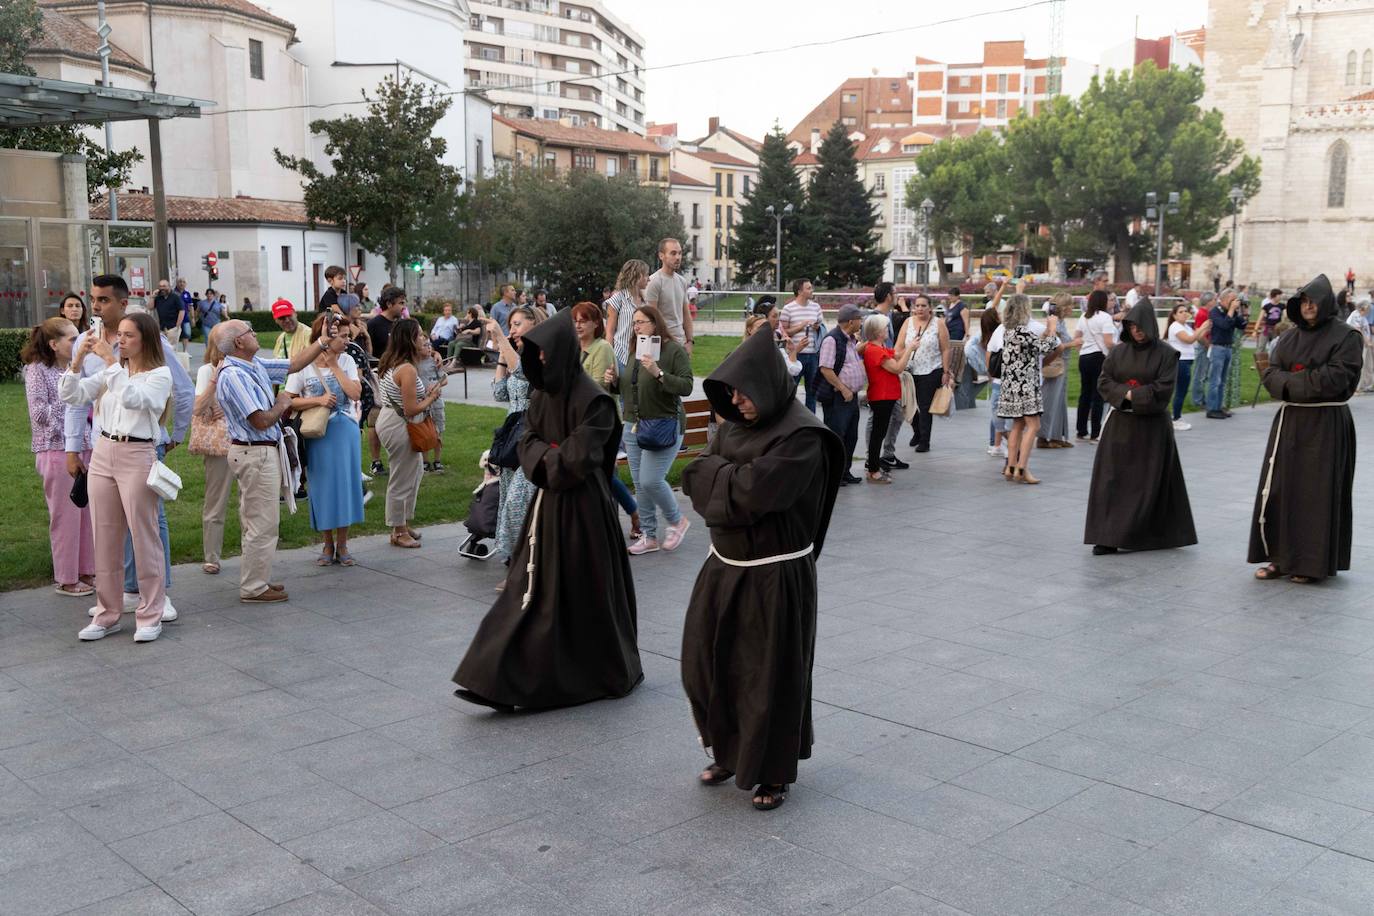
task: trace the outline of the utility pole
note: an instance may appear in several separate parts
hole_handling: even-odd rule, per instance
[[[1146,219],[1157,219],[1157,246],[1153,285],[1155,296],[1159,295],[1163,284],[1163,260],[1165,229],[1165,213],[1175,214],[1179,212],[1180,196],[1178,192],[1169,192],[1165,206],[1158,206],[1158,196],[1153,192],[1148,192],[1146,196]]]
[[[112,30],[105,18],[105,0],[98,0],[97,5],[98,35],[101,41],[97,51],[101,64],[101,84],[107,88],[111,87],[109,60],[112,50],[108,41],[108,36]],[[111,222],[118,219],[117,188],[110,187],[109,192],[109,209]],[[106,120],[104,126],[104,146],[107,157],[112,149],[112,126],[110,121]]]
[[[1240,204],[1245,196],[1239,187],[1233,187],[1228,194],[1228,198],[1232,204],[1233,218],[1230,245],[1230,268],[1229,277],[1230,283],[1234,285],[1236,274],[1236,262],[1238,235],[1238,212]]]
[[[783,290],[783,281],[781,273],[781,223],[784,217],[790,216],[794,211],[793,203],[788,203],[781,212],[777,211],[774,205],[768,205],[764,211],[775,219],[776,234],[775,239],[775,289],[779,291]]]

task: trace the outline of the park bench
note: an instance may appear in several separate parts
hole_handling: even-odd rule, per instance
[[[712,408],[709,400],[705,398],[684,400],[683,405],[686,421],[682,447],[678,454],[678,459],[695,457],[704,451],[712,431]],[[627,463],[627,459],[621,458],[618,464],[623,465]],[[625,433],[629,435],[628,428]]]

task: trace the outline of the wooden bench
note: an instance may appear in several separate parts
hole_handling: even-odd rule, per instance
[[[684,400],[683,407],[686,418],[686,427],[684,431],[682,447],[677,456],[678,459],[695,457],[705,450],[711,433],[712,411],[709,399],[701,398]],[[627,459],[620,459],[619,465],[627,465]],[[627,427],[625,435],[630,435]]]

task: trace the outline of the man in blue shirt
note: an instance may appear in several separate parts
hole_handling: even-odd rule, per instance
[[[1221,294],[1218,304],[1211,309],[1210,316],[1211,320],[1209,362],[1206,405],[1206,418],[1224,419],[1232,416],[1231,412],[1223,409],[1222,401],[1233,356],[1233,345],[1240,344],[1247,322],[1246,317],[1238,312],[1241,303],[1235,289],[1228,289]]]
[[[956,286],[949,289],[949,296],[945,309],[944,317],[950,341],[963,340],[966,334],[966,319],[968,311],[967,307],[962,301],[960,288]]]
[[[501,298],[490,308],[490,317],[498,322],[504,334],[509,335],[509,319],[511,312],[515,306],[515,287],[511,284],[504,284],[500,290]]]

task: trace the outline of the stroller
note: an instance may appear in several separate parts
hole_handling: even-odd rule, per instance
[[[493,466],[489,460],[489,452],[483,452],[478,464],[483,472],[483,480],[473,492],[473,499],[464,525],[470,533],[458,547],[458,553],[464,557],[476,560],[488,560],[494,552],[494,545],[483,542],[495,537],[498,516],[500,469]]]

